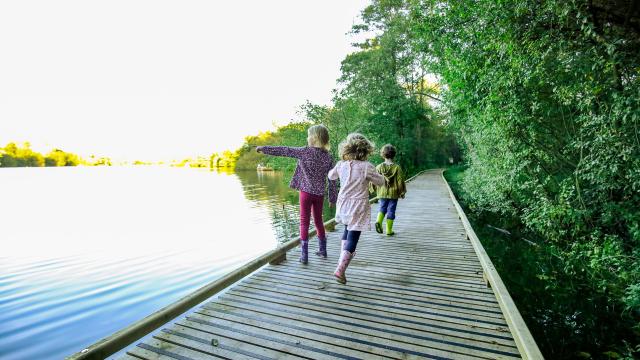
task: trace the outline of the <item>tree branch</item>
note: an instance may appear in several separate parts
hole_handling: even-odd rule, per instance
[[[442,100],[429,94],[420,92],[414,92],[414,94],[425,96],[426,96],[436,101],[441,102],[442,102]]]

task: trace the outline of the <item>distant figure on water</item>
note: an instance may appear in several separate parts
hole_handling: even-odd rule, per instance
[[[337,268],[334,275],[339,283],[346,284],[346,270],[355,253],[356,247],[362,231],[371,230],[371,212],[368,197],[368,190],[370,182],[381,187],[386,181],[367,160],[374,150],[373,144],[363,135],[356,133],[352,133],[340,144],[339,151],[341,159],[329,173],[329,179],[333,180],[340,179],[341,186],[337,201],[335,221],[346,226],[342,237],[342,249]]]
[[[383,233],[382,223],[386,215],[387,220],[386,225],[386,235],[390,236],[394,235],[393,226],[397,204],[399,198],[404,198],[406,193],[406,188],[404,174],[400,166],[392,161],[396,154],[396,149],[392,144],[387,144],[382,147],[380,154],[385,161],[376,167],[377,172],[384,176],[385,180],[385,185],[379,186],[372,185],[372,190],[376,192],[377,197],[379,200],[379,210],[375,227],[377,232],[381,234]]]
[[[269,146],[258,146],[255,151],[270,155],[290,157],[298,159],[298,163],[290,183],[291,188],[299,190],[300,216],[300,228],[301,250],[300,262],[306,265],[308,261],[308,238],[310,219],[310,211],[313,216],[319,242],[319,251],[315,253],[323,259],[327,259],[326,242],[326,235],[322,217],[324,196],[327,188],[327,175],[334,165],[333,159],[329,151],[329,136],[327,128],[322,125],[313,125],[308,130],[308,146],[304,147]],[[328,181],[328,193],[330,204],[335,204],[337,195],[337,185],[335,181]]]

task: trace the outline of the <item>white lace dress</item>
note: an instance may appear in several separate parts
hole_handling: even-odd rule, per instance
[[[339,161],[335,166],[328,174],[329,179],[333,180],[340,179],[340,190],[337,198],[335,219],[337,223],[347,225],[347,230],[360,231],[371,230],[371,209],[368,199],[368,190],[370,182],[378,186],[383,186],[385,183],[385,179],[382,175],[378,173],[373,165],[366,161],[350,160],[348,161]]]

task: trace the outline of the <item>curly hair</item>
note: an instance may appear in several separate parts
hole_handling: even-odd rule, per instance
[[[384,159],[394,159],[394,158],[396,154],[396,149],[393,145],[389,144],[387,144],[382,147],[380,154]]]
[[[365,161],[374,151],[374,144],[370,141],[363,135],[358,133],[350,133],[347,137],[339,146],[339,152],[341,160],[360,160]]]

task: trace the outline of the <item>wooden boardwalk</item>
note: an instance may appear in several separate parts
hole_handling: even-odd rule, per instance
[[[311,255],[318,249],[315,239],[310,240],[310,262],[305,266],[297,262],[299,247],[289,251],[286,260],[278,265],[268,265],[237,283],[225,292],[142,342],[130,347],[123,359],[203,359],[216,358],[239,359],[421,359],[513,359],[521,356],[494,292],[485,285],[482,267],[439,171],[426,172],[408,184],[407,198],[399,202],[393,237],[378,234],[374,231],[363,233],[355,257],[347,271],[348,285],[341,285],[334,281],[333,274],[339,253],[341,228],[328,234],[328,261]],[[372,217],[377,215],[377,203],[372,208]]]

